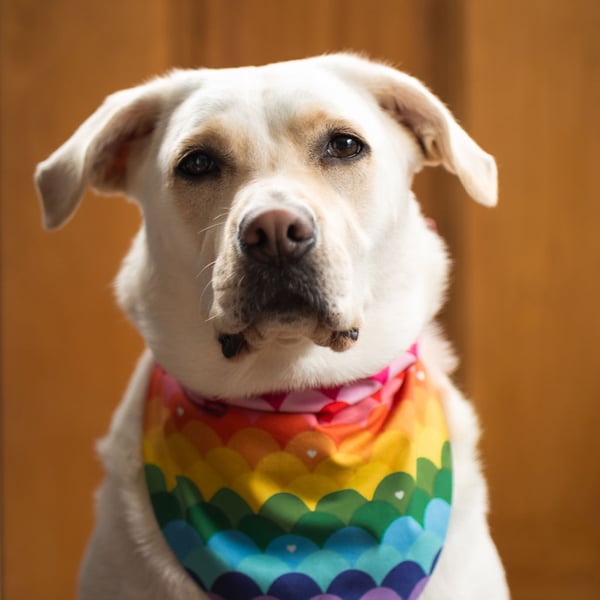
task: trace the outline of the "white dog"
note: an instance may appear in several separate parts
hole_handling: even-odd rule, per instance
[[[99,493],[97,525],[83,565],[79,591],[80,599],[227,599],[495,600],[509,598],[503,569],[488,530],[486,488],[477,459],[478,424],[472,408],[447,378],[455,360],[433,322],[443,300],[448,266],[445,245],[425,220],[410,189],[413,175],[425,165],[441,165],[457,175],[471,197],[488,207],[497,203],[496,163],[457,124],[443,104],[415,79],[392,68],[350,55],[331,55],[255,68],[182,70],[113,95],[35,172],[47,229],[59,228],[73,213],[87,184],[100,192],[124,194],[138,202],[144,221],[116,280],[117,298],[148,344],[100,451],[108,475]]]

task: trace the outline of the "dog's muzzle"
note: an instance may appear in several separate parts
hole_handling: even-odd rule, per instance
[[[241,220],[238,230],[238,242],[242,272],[239,289],[238,319],[248,325],[244,331],[230,334],[224,332],[218,337],[225,358],[234,358],[260,340],[261,335],[256,326],[258,322],[271,322],[288,327],[311,321],[318,323],[310,335],[315,343],[340,351],[347,349],[358,339],[358,328],[337,332],[335,320],[332,316],[331,304],[321,284],[321,277],[314,254],[318,243],[318,228],[312,215],[302,207],[278,207],[251,212]]]

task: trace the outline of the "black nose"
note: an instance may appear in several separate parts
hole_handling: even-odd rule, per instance
[[[314,219],[304,211],[298,208],[268,209],[243,219],[239,229],[239,237],[242,249],[250,257],[261,262],[276,265],[299,260],[312,248],[315,243],[316,236]]]

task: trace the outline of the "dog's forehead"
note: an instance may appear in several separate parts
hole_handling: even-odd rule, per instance
[[[348,121],[369,119],[365,106],[370,98],[363,90],[345,81],[332,72],[309,62],[298,61],[257,67],[200,71],[196,85],[190,89],[188,95],[175,111],[174,119],[182,136],[215,120],[240,130],[265,129],[272,132],[289,128],[290,124],[300,125],[305,121],[320,119],[343,120]]]

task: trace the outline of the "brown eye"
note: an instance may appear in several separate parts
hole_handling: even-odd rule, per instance
[[[363,149],[363,143],[357,138],[351,135],[345,134],[337,134],[331,138],[327,146],[327,154],[332,157],[342,159],[352,158],[360,154]]]
[[[218,166],[215,160],[207,153],[200,151],[194,151],[183,157],[177,165],[176,170],[180,175],[189,178],[199,178],[208,175],[218,173]]]

